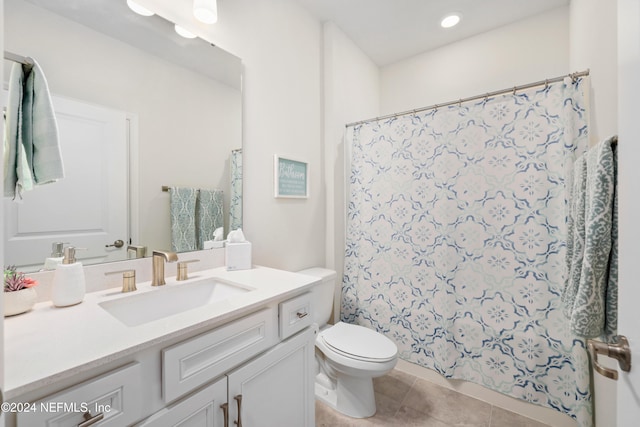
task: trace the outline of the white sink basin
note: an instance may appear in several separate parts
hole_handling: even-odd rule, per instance
[[[219,280],[215,278],[208,278],[197,281],[169,286],[162,286],[146,292],[99,303],[102,308],[121,322],[128,326],[136,326],[201,307],[227,299],[233,296],[251,291],[250,289]]]

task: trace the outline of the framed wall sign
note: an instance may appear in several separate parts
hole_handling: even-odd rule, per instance
[[[309,195],[309,166],[307,162],[292,159],[274,155],[274,196],[282,198],[307,198]]]

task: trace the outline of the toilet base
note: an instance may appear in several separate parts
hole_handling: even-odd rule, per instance
[[[337,411],[352,418],[366,418],[375,415],[376,411],[376,406],[372,378],[359,378],[343,375],[338,372],[337,379],[328,384],[326,375],[321,381],[316,380],[315,385],[315,397]]]

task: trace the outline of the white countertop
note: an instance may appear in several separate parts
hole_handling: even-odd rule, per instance
[[[97,304],[101,302],[157,290],[147,282],[137,284],[138,292],[122,294],[119,287],[87,294],[81,304],[62,308],[54,307],[51,302],[38,303],[30,312],[4,319],[5,399],[11,399],[41,387],[113,361],[117,359],[210,325],[215,325],[248,313],[275,301],[285,299],[308,289],[320,279],[312,277],[265,267],[255,267],[249,270],[228,271],[223,267],[190,274],[189,281],[176,282],[174,277],[167,278],[167,287],[177,287],[208,276],[214,277],[256,290],[232,296],[228,299],[134,327],[126,326]]]

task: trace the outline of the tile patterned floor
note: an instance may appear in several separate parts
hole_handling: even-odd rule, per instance
[[[316,427],[359,427],[382,426],[423,427],[548,427],[547,425],[505,410],[394,369],[389,375],[374,379],[377,407],[377,415],[364,419],[354,419],[341,415],[323,403],[316,401]]]

